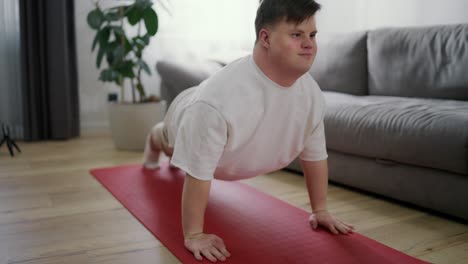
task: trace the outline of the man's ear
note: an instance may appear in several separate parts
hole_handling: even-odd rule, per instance
[[[268,29],[264,28],[262,28],[259,32],[259,41],[262,47],[267,48],[271,47],[270,46],[270,38],[269,40],[270,33]]]

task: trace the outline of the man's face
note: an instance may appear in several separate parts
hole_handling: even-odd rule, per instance
[[[296,74],[303,74],[309,70],[315,58],[317,50],[316,40],[315,36],[317,32],[316,25],[314,17],[311,17],[298,24],[285,22],[285,19],[270,28],[269,41],[269,54],[278,67],[285,71]]]

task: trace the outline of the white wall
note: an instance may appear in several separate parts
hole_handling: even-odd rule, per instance
[[[94,33],[87,24],[86,19],[88,12],[92,10],[94,6],[92,1],[75,0],[75,27],[77,56],[80,108],[80,123],[82,129],[101,129],[107,126],[107,115],[105,107],[107,92],[111,90],[112,85],[102,83],[98,81],[99,73],[95,65],[95,54],[91,54],[91,45],[94,37]]]
[[[241,51],[251,51],[255,37],[254,28],[254,21],[258,0],[163,0],[171,11],[169,16],[157,3],[155,7],[159,15],[160,28],[158,34],[153,39],[145,54],[147,61],[153,69],[153,77],[144,77],[144,82],[151,93],[159,94],[159,78],[154,70],[154,65],[158,59],[184,59],[188,61],[196,57],[225,58],[230,58],[233,53],[237,55]],[[388,26],[418,26],[439,24],[468,23],[468,0],[462,0],[338,0],[319,0],[323,7],[317,16],[319,35],[330,33],[346,32],[370,29]],[[83,131],[107,129],[107,120],[106,99],[108,91],[118,91],[114,85],[104,84],[98,81],[98,71],[95,67],[95,54],[91,54],[90,49],[94,34],[88,27],[86,23],[86,15],[93,7],[93,0],[75,0],[75,16],[78,62],[81,115],[81,127]],[[99,2],[104,6],[125,2],[114,0],[104,0]]]
[[[468,23],[468,0],[376,0],[375,0],[320,0],[323,7],[317,16],[317,22],[320,32],[327,33],[337,33],[373,29],[383,27],[423,26],[443,24]]]

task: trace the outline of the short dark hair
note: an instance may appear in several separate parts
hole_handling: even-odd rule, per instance
[[[311,17],[319,10],[321,6],[313,0],[262,0],[258,9],[255,21],[256,41],[258,40],[258,36],[261,29],[268,25],[272,25],[276,23],[285,18],[287,22],[294,22],[298,24]]]

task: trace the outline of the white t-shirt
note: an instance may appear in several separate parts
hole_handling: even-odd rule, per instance
[[[200,84],[181,93],[172,103],[165,120],[169,144],[174,150],[171,163],[197,179],[206,180],[214,179],[235,180],[252,177],[283,168],[299,156],[301,160],[314,161],[327,159],[323,120],[325,109],[325,102],[318,85],[307,72],[290,87],[283,87],[270,80],[257,66],[251,54],[231,63]]]

